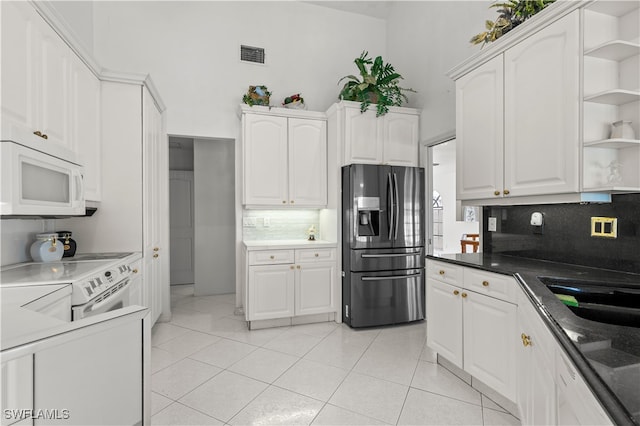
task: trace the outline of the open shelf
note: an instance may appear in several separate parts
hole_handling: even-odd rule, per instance
[[[621,61],[635,55],[640,54],[640,44],[622,40],[614,40],[595,47],[584,52],[585,56],[589,56],[608,60]]]
[[[635,146],[640,146],[640,140],[632,139],[628,139],[616,138],[614,139],[609,139],[586,142],[582,145],[585,147],[613,148],[616,149],[625,148]]]
[[[633,10],[638,9],[638,5],[637,1],[598,1],[588,7],[588,10],[612,16],[621,16]]]
[[[615,89],[584,97],[584,102],[590,102],[613,105],[621,105],[632,102],[640,100],[640,92],[620,89]]]

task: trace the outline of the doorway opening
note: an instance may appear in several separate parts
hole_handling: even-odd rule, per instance
[[[456,140],[454,135],[442,137],[424,145],[421,161],[426,170],[427,178],[426,193],[426,199],[432,201],[427,211],[428,253],[437,255],[447,253],[475,252],[481,250],[479,229],[481,209],[473,206],[462,206],[461,202],[456,199]]]
[[[236,261],[235,240],[236,225],[235,212],[235,141],[228,139],[217,139],[186,136],[169,136],[170,199],[170,232],[171,260],[170,285],[193,285],[193,294],[197,296],[235,293],[235,265]]]

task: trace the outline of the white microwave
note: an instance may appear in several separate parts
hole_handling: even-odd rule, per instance
[[[2,141],[0,155],[1,175],[0,190],[0,215],[5,216],[62,216],[85,215],[85,204],[82,166],[61,159],[10,141]]]

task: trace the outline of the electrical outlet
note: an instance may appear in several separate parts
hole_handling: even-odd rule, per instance
[[[489,217],[488,220],[488,231],[491,232],[496,232],[497,230],[497,218],[495,217]]]
[[[263,220],[263,227],[269,227],[271,226],[271,222],[269,217],[264,217]]]
[[[257,223],[257,222],[255,217],[247,217],[243,218],[243,226],[246,227],[256,227]]]
[[[603,217],[591,217],[591,237],[617,238],[617,218]]]

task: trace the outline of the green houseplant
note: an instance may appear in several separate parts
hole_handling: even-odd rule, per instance
[[[408,100],[404,92],[416,92],[411,89],[406,89],[399,86],[399,80],[403,78],[399,73],[397,73],[392,65],[388,63],[384,63],[382,57],[378,56],[373,61],[369,56],[368,51],[363,51],[361,55],[353,61],[359,70],[360,76],[348,75],[340,79],[338,85],[344,80],[348,80],[344,85],[339,95],[340,100],[345,100],[361,102],[360,111],[365,112],[371,104],[377,104],[376,111],[376,116],[380,116],[386,114],[389,106],[400,106]]]
[[[500,14],[495,21],[485,20],[485,27],[486,31],[479,33],[471,38],[470,43],[475,44],[486,44],[494,41],[539,12],[556,0],[508,0],[507,2],[493,3],[490,7],[500,8],[496,11]]]

